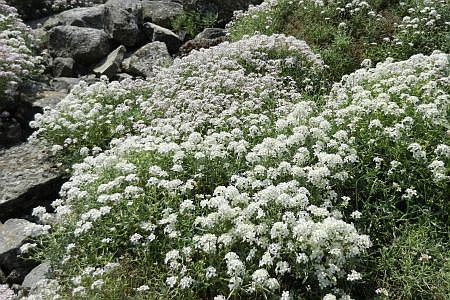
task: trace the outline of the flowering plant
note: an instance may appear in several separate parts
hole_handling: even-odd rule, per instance
[[[450,52],[448,37],[450,33],[448,3],[444,0],[413,0],[409,1],[347,0],[330,1],[314,0],[265,0],[260,5],[252,6],[246,11],[236,12],[234,20],[228,25],[230,37],[234,40],[239,39],[244,35],[257,33],[262,34],[282,33],[295,36],[308,42],[312,49],[320,53],[329,69],[332,80],[338,81],[342,75],[347,74],[355,70],[365,58],[369,58],[376,62],[384,61],[388,57],[399,59],[406,59],[416,53],[430,54],[434,50],[440,50],[446,53]]]
[[[2,99],[6,95],[10,95],[14,93],[19,83],[25,78],[40,70],[40,57],[33,55],[34,39],[30,29],[19,19],[16,8],[7,5],[4,0],[0,0],[0,96]]]
[[[335,299],[337,294],[347,300],[348,292],[364,278],[358,267],[373,243],[360,229],[373,235],[378,246],[383,235],[370,230],[381,223],[382,212],[375,209],[407,205],[407,209],[391,210],[388,214],[402,214],[413,217],[419,207],[421,212],[449,211],[444,195],[448,187],[449,142],[447,113],[449,102],[447,54],[436,52],[429,56],[417,55],[403,62],[386,61],[370,69],[371,61],[365,61],[363,68],[345,77],[325,97],[313,97],[311,82],[319,82],[323,64],[302,41],[280,35],[267,36],[258,35],[233,43],[228,43],[175,60],[172,66],[162,69],[148,82],[99,83],[84,91],[79,87],[54,110],[46,112],[33,124],[39,127],[36,137],[61,146],[56,149],[65,155],[80,154],[84,159],[74,166],[71,178],[61,189],[61,198],[53,203],[55,215],[36,208],[34,214],[44,222],[53,222],[54,230],[48,237],[36,242],[47,247],[37,254],[52,260],[60,294],[72,297],[103,297],[212,298],[216,299],[237,298],[297,297]],[[304,80],[289,71],[293,63],[303,72]],[[98,129],[110,125],[114,130],[102,137]],[[94,142],[105,149],[95,149]]]
[[[258,101],[259,105],[252,108],[256,115],[262,98],[278,99],[289,89],[295,98],[299,95],[294,89],[311,93],[320,87],[320,74],[323,68],[321,59],[312,53],[306,43],[281,35],[268,36],[257,36],[234,43],[225,43],[214,48],[194,52],[189,56],[174,61],[172,67],[160,69],[153,78],[143,81],[101,82],[88,87],[83,83],[71,91],[70,95],[60,102],[55,110],[47,111],[43,115],[37,114],[31,126],[39,129],[31,137],[47,141],[65,164],[79,160],[87,154],[107,148],[111,139],[150,130],[164,132],[169,135],[179,132],[185,132],[195,128],[199,130],[222,121],[216,119],[215,115],[233,115],[234,104],[247,100],[247,106],[252,105],[250,101]],[[300,71],[290,76],[289,71],[292,67]],[[230,125],[221,124],[225,128]]]

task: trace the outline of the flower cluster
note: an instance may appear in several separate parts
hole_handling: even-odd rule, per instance
[[[229,34],[233,40],[239,39],[244,35],[257,33],[262,34],[283,33],[295,36],[308,42],[312,48],[318,51],[330,69],[332,79],[338,81],[342,75],[350,73],[359,67],[359,63],[365,58],[370,58],[375,61],[380,62],[391,56],[397,59],[406,59],[417,53],[431,54],[433,50],[450,51],[447,38],[450,33],[450,25],[444,16],[448,16],[448,5],[446,0],[395,1],[355,0],[324,1],[320,0],[265,0],[260,5],[251,7],[248,11],[236,13],[234,20],[228,24]]]
[[[88,7],[92,6],[106,2],[106,0],[45,0],[54,12],[55,11],[60,11],[72,8],[79,7]]]
[[[152,78],[146,81],[100,82],[88,87],[83,83],[72,90],[69,96],[60,102],[55,110],[51,110],[35,116],[35,120],[30,126],[39,128],[32,137],[48,141],[55,151],[64,155],[64,160],[77,161],[98,148],[106,149],[111,139],[131,134],[137,134],[150,130],[167,135],[183,134],[211,126],[233,126],[233,116],[238,110],[253,111],[252,119],[256,117],[263,104],[262,99],[272,99],[283,98],[287,90],[297,96],[293,89],[313,90],[313,80],[321,71],[323,63],[309,48],[306,43],[283,35],[268,36],[256,36],[234,43],[225,43],[214,48],[195,52],[188,56],[174,61],[171,67],[162,69]],[[301,81],[284,76],[285,71],[293,66],[304,69]],[[249,127],[265,120],[247,120]],[[246,99],[243,109],[235,106]]]
[[[16,299],[16,295],[13,290],[12,290],[7,286],[9,285],[2,285],[4,284],[0,285],[0,294],[1,298],[0,299],[5,300],[12,300]]]
[[[38,71],[40,62],[40,57],[34,56],[32,51],[34,38],[30,30],[20,19],[15,8],[7,5],[4,0],[0,0],[0,97],[5,94],[13,94],[19,83],[25,78]]]
[[[65,155],[85,156],[81,163],[74,165],[70,180],[62,186],[60,198],[53,203],[54,215],[36,208],[35,215],[54,222],[54,231],[41,241],[46,247],[42,254],[53,260],[54,272],[64,295],[86,297],[94,296],[113,297],[148,296],[165,299],[188,298],[297,298],[349,299],[346,288],[358,283],[366,275],[358,271],[358,259],[368,251],[373,242],[356,225],[368,217],[371,205],[376,206],[387,197],[396,201],[391,207],[406,206],[405,216],[413,206],[450,212],[445,196],[448,189],[449,152],[448,117],[449,95],[447,54],[436,52],[429,56],[417,55],[405,61],[395,62],[391,59],[370,68],[371,61],[364,61],[363,67],[335,84],[328,95],[313,102],[309,90],[323,68],[323,63],[304,42],[281,35],[255,35],[233,43],[225,43],[207,50],[196,51],[164,68],[147,81],[102,82],[87,88],[79,86],[53,111],[47,111],[33,123],[39,128],[35,137],[45,139]],[[116,274],[121,268],[134,274],[132,281]],[[358,6],[349,6],[348,10],[369,9],[360,1]],[[351,204],[361,198],[368,204],[360,208]],[[293,78],[291,65],[303,76]],[[429,195],[433,195],[433,207],[428,207]],[[115,267],[106,273],[108,263]]]

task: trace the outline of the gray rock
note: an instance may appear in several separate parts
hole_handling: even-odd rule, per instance
[[[66,93],[70,91],[75,85],[79,84],[82,80],[88,83],[88,84],[92,84],[99,81],[99,79],[95,77],[96,76],[92,74],[92,76],[84,76],[79,78],[65,77],[59,77],[53,78],[50,82],[50,86],[59,93]]]
[[[114,80],[119,81],[119,82],[124,80],[127,79],[132,79],[133,77],[132,75],[125,73],[119,73],[115,75]]]
[[[116,74],[119,69],[124,58],[125,52],[126,52],[126,48],[122,45],[123,46],[120,46],[108,55],[98,66],[93,69],[94,73],[98,75],[105,75],[109,78],[111,78]]]
[[[205,28],[204,30],[195,37],[195,39],[214,39],[218,38],[223,37],[226,35],[226,30],[221,28]]]
[[[200,38],[196,38],[188,41],[180,48],[180,52],[182,55],[186,55],[190,53],[192,50],[196,50],[208,48],[215,46],[225,41],[226,37],[222,36],[222,37],[213,38],[213,39]]]
[[[6,149],[0,151],[0,221],[4,221],[8,219],[25,215],[34,207],[47,203],[49,200],[57,198],[58,193],[62,183],[61,174],[53,164],[49,160],[44,147],[28,143],[26,143]]]
[[[164,27],[171,28],[171,24],[174,19],[179,15],[183,14],[183,5],[180,3],[168,1],[162,1],[142,0],[142,14],[144,22],[150,22]]]
[[[78,84],[81,80],[80,78],[64,77],[55,77],[57,78],[53,78],[50,82],[50,86],[54,89],[59,92],[69,92],[74,86]]]
[[[17,249],[21,246],[26,239],[32,236],[26,228],[34,224],[24,219],[8,219],[4,224],[0,224],[0,256],[12,250]]]
[[[41,108],[39,109],[43,111],[46,108],[55,108],[58,103],[64,98],[67,96],[67,92],[57,91],[41,91],[36,94],[32,104],[35,107]]]
[[[8,146],[16,144],[24,140],[25,136],[24,132],[21,125],[15,118],[10,116],[8,112],[2,112],[0,115],[0,146]]]
[[[35,232],[29,229],[36,225],[24,219],[10,219],[0,226],[0,266],[2,270],[6,272],[7,275],[5,281],[10,284],[22,282],[25,276],[36,264],[30,261],[26,261],[19,257],[20,253],[19,249],[24,243],[28,239],[35,236]]]
[[[105,31],[111,36],[113,40],[128,47],[135,46],[140,39],[140,31],[139,27],[142,10],[141,1],[121,0],[110,0],[105,5]]]
[[[73,58],[67,57],[58,57],[54,59],[53,60],[52,67],[53,71],[53,75],[56,77],[70,77],[74,76],[74,66],[75,62]]]
[[[182,41],[179,36],[170,30],[166,28],[157,25],[149,22],[143,24],[145,32],[146,32],[147,36],[151,36],[151,40],[154,42],[157,41],[165,43],[170,54],[174,54],[177,53],[182,44]]]
[[[40,281],[45,280],[46,276],[50,269],[50,263],[46,262],[44,262],[39,265],[32,270],[29,274],[27,274],[23,281],[22,286],[22,287],[31,289],[35,289]]]
[[[49,39],[48,44],[50,52],[55,56],[64,57],[71,57],[78,63],[82,65],[90,65],[97,62],[104,57],[110,52],[110,44],[108,35],[104,31],[97,29],[72,26],[56,26],[49,31]]]
[[[64,25],[68,25],[82,27],[86,27],[98,29],[104,29],[104,25],[105,5],[99,5],[92,7],[74,8],[63,12],[53,16],[43,23],[43,28],[48,30],[54,27]]]
[[[140,76],[149,77],[153,75],[153,68],[160,60],[165,59],[171,59],[165,44],[161,42],[153,42],[144,46],[139,49],[128,58],[123,61],[122,66],[123,70],[128,73],[133,75]]]
[[[0,267],[0,284],[4,284],[6,281],[6,277],[4,273]]]

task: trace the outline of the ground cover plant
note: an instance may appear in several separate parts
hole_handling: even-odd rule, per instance
[[[108,148],[110,140],[129,134],[136,134],[148,129],[149,125],[164,129],[168,135],[174,122],[171,118],[183,120],[184,131],[203,126],[206,130],[210,124],[216,122],[205,110],[221,111],[225,106],[245,100],[249,101],[263,97],[277,98],[286,88],[281,89],[279,93],[276,88],[287,85],[293,90],[304,91],[310,94],[321,86],[320,77],[322,70],[322,61],[311,52],[306,44],[293,38],[279,35],[271,37],[257,36],[243,41],[230,44],[226,43],[209,51],[196,52],[189,56],[181,59],[176,59],[171,67],[162,69],[151,79],[144,81],[100,82],[88,87],[84,84],[73,89],[70,95],[58,104],[57,109],[41,114],[37,114],[30,126],[38,128],[31,138],[45,140],[65,165],[79,161],[88,154]],[[290,69],[298,70],[293,78],[297,80],[296,87],[286,75]],[[232,112],[225,110],[221,114],[231,114]]]
[[[19,17],[15,8],[6,4],[4,0],[0,0],[0,106],[5,99],[7,95],[12,95],[16,90],[19,83],[23,80],[34,74],[40,70],[40,58],[33,53],[34,41],[35,41],[30,29],[25,25]]]
[[[378,249],[392,238],[392,222],[405,219],[404,226],[419,216],[418,225],[430,219],[444,233],[449,209],[444,199],[448,186],[448,61],[446,53],[435,53],[430,56],[417,55],[403,62],[388,61],[372,69],[364,68],[344,78],[320,104],[311,101],[308,95],[294,92],[295,82],[271,88],[276,97],[256,95],[251,105],[241,94],[245,90],[233,91],[234,101],[217,103],[200,112],[187,109],[186,102],[169,98],[152,107],[152,111],[164,115],[154,123],[142,126],[140,135],[113,140],[110,149],[96,156],[89,156],[74,168],[74,174],[61,191],[62,198],[54,203],[57,215],[49,215],[39,208],[34,212],[44,220],[56,219],[55,231],[45,240],[45,257],[53,260],[61,294],[72,297],[123,297],[164,298],[278,297],[310,298],[344,296],[369,283],[373,297],[376,291],[396,296],[395,277],[381,278],[375,269],[369,269],[365,275],[356,269],[374,267],[366,262],[387,263],[392,255],[372,258],[364,256],[373,242]],[[430,241],[442,244],[432,249],[425,239],[422,255],[432,255],[433,260],[421,261],[418,253],[409,253],[417,260],[410,263],[437,271],[446,258],[438,255],[441,248],[448,249],[440,233]],[[435,282],[434,296],[445,296],[447,286]],[[417,281],[410,289],[410,295],[419,292],[422,287]],[[179,68],[174,70],[191,73],[196,68]],[[164,116],[168,103],[176,109]],[[374,237],[371,242],[357,227]],[[435,272],[422,273],[432,280]],[[257,35],[252,41],[268,39]],[[424,127],[429,133],[424,143]],[[385,254],[395,249],[383,249]]]
[[[330,75],[332,80],[338,81],[342,75],[347,74],[358,68],[363,59],[368,58],[376,62],[382,61],[389,57],[400,59],[405,59],[416,53],[430,54],[434,50],[439,50],[448,53],[450,49],[450,11],[446,0],[417,0],[397,1],[371,0],[366,1],[356,0],[335,0],[331,1],[313,0],[296,1],[292,0],[266,0],[261,5],[252,7],[248,11],[238,13],[234,21],[229,25],[230,35],[233,40],[240,39],[243,35],[257,32],[265,34],[282,33],[295,36],[300,39],[305,40],[313,49],[319,53],[330,68]]]
[[[43,283],[43,297],[52,298],[57,294],[66,299],[102,298],[107,299],[388,299],[447,299],[450,294],[449,277],[449,206],[448,202],[450,159],[450,64],[448,52],[431,51],[448,47],[440,32],[429,31],[431,44],[414,47],[402,54],[399,44],[386,41],[387,52],[371,52],[378,44],[349,59],[350,68],[341,56],[328,57],[312,42],[320,57],[302,40],[277,33],[284,30],[289,15],[303,9],[322,9],[325,16],[338,1],[265,1],[262,5],[237,16],[230,28],[231,36],[237,40],[191,54],[157,70],[154,77],[146,80],[111,82],[104,80],[91,86],[79,85],[53,110],[47,110],[31,124],[38,129],[31,139],[52,146],[58,161],[66,167],[69,180],[63,187],[51,213],[40,207],[32,212],[44,224],[52,224],[51,232],[22,247],[24,256],[50,260],[53,268],[50,279]],[[431,15],[440,29],[447,30],[440,21],[446,12],[440,1],[419,1],[419,5],[430,7],[411,11],[412,2],[354,2],[347,3],[342,12],[349,24],[365,24],[383,39],[384,28],[372,27],[370,10],[375,7],[382,24],[388,12]],[[392,37],[399,33],[398,25],[389,32]],[[272,35],[253,34],[256,29]],[[333,84],[332,77],[338,75],[339,81]]]

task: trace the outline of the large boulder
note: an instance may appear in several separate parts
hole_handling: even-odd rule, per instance
[[[21,283],[25,276],[36,264],[32,262],[26,261],[20,258],[20,248],[28,238],[35,237],[38,233],[36,229],[37,225],[26,220],[22,219],[9,219],[3,224],[0,223],[0,268],[7,274],[6,281],[10,283]]]
[[[47,278],[47,274],[50,270],[50,263],[48,262],[44,262],[32,269],[30,273],[26,275],[23,281],[22,286],[24,288],[31,289],[35,289],[41,281],[46,279]]]
[[[175,18],[183,13],[183,5],[180,3],[169,1],[162,1],[142,0],[142,14],[144,22],[150,22],[159,25],[163,27],[171,28],[171,23]]]
[[[128,58],[123,61],[122,65],[122,69],[126,72],[130,74],[138,76],[149,77],[153,75],[153,67],[157,64],[162,60],[170,60],[171,58],[168,52],[168,50],[165,44],[161,42],[153,42],[144,46],[139,49]]]
[[[109,78],[110,78],[114,77],[120,68],[126,52],[126,48],[122,45],[121,45],[107,56],[101,63],[94,68],[93,72],[98,75],[101,76],[101,75],[105,75]]]
[[[53,58],[52,67],[53,75],[56,77],[70,77],[74,76],[74,68],[75,62],[73,58],[67,57],[58,57],[54,59]]]
[[[31,209],[37,206],[46,205],[50,202],[58,197],[58,193],[63,181],[60,172],[49,160],[44,147],[37,145],[28,143],[24,143],[4,150],[0,150],[0,222],[13,218],[25,216],[30,214]]]
[[[93,64],[97,62],[104,57],[110,52],[110,46],[109,37],[103,30],[73,26],[56,26],[49,31],[49,39],[48,43],[49,49],[54,56],[63,57],[72,57],[77,63],[85,66]]]
[[[132,47],[139,43],[141,39],[141,33],[138,25],[141,24],[142,10],[142,6],[140,1],[126,0],[109,0],[105,5],[105,30],[112,38],[116,43],[124,45],[127,47]]]
[[[104,25],[105,5],[97,5],[99,6],[92,7],[76,8],[68,10],[58,14],[51,17],[43,24],[43,28],[47,30],[57,26],[66,25],[99,29],[104,29]]]
[[[153,42],[157,41],[165,43],[170,54],[174,54],[177,53],[182,44],[182,39],[176,34],[172,31],[168,29],[149,22],[143,23],[144,30],[146,34]]]

